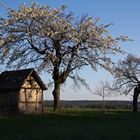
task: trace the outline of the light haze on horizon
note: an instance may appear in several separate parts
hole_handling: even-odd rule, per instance
[[[48,5],[54,8],[59,6],[62,5],[67,5],[68,7],[68,11],[70,11],[74,12],[76,16],[80,16],[83,14],[87,14],[92,17],[95,18],[99,17],[98,18],[100,19],[100,23],[103,24],[113,23],[114,25],[109,28],[111,33],[113,36],[126,35],[130,38],[134,40],[133,42],[121,43],[120,46],[125,48],[123,49],[128,53],[132,53],[137,55],[140,56],[140,6],[140,0],[38,0],[38,4],[39,3],[43,5]],[[92,94],[87,90],[83,87],[75,92],[71,89],[71,82],[72,81],[68,80],[66,86],[63,87],[61,91],[61,100],[99,100],[102,98]],[[87,79],[87,82],[92,90],[94,90],[95,85],[97,85],[99,80],[108,80],[112,79],[111,75],[107,72],[103,70],[99,69],[98,72],[94,72],[90,70],[92,69],[87,68],[86,69],[81,71],[81,75]],[[25,5],[29,5],[32,2],[36,2],[36,0],[0,0],[0,2],[3,2],[8,6],[12,8],[17,9],[18,5],[25,3]],[[118,100],[131,100],[131,96],[116,96],[118,97],[113,97],[109,99]],[[44,99],[48,100],[52,100],[53,98],[51,92],[53,88],[52,89],[45,92]],[[45,83],[48,83],[49,76],[42,73],[41,77]],[[6,15],[4,6],[0,6],[0,16],[4,16]],[[113,59],[117,60],[121,58],[121,59],[125,57],[126,55],[119,55],[113,57]],[[105,98],[108,99],[110,98]]]

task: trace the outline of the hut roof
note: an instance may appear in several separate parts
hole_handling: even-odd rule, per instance
[[[5,71],[0,74],[0,89],[20,89],[23,84],[25,80],[28,76],[32,75],[40,86],[41,88],[41,89],[45,90],[46,88],[45,84],[43,82],[37,73],[34,69],[30,68],[30,69],[17,70],[9,71]]]

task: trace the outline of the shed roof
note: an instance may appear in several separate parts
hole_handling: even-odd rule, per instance
[[[0,89],[20,89],[23,84],[25,80],[28,76],[32,75],[40,86],[41,88],[41,89],[45,90],[46,88],[45,84],[43,82],[37,73],[34,69],[30,68],[30,69],[17,70],[9,71],[5,71],[0,74]]]

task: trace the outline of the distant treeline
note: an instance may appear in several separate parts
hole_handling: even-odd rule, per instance
[[[98,109],[102,108],[103,104],[102,101],[96,101],[82,100],[66,101],[62,100],[61,103],[62,107],[69,108],[79,107],[83,108],[87,107],[85,108],[93,108]],[[106,105],[106,108],[109,109],[132,109],[132,101],[105,101]],[[48,101],[44,101],[45,106],[48,107],[52,107],[53,105],[53,101],[49,101],[51,100]],[[140,109],[140,101],[138,104],[138,108]]]

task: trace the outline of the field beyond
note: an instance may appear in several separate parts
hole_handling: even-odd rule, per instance
[[[53,113],[50,108],[47,113],[42,116],[33,116],[23,115],[25,116],[17,115],[5,117],[0,117],[0,140],[140,140],[140,112],[136,113],[135,113],[128,111],[115,111],[111,110],[105,113],[99,110],[89,109],[81,108],[83,109],[76,108],[72,109],[66,108],[68,109],[63,109],[63,110],[60,114]]]

